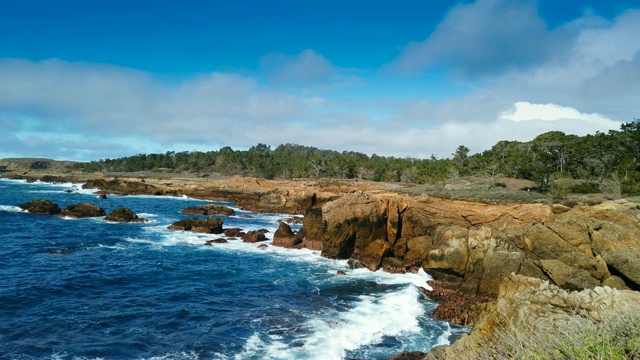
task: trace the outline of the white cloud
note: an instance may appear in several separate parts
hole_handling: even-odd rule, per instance
[[[519,0],[479,0],[469,4],[462,3],[455,6],[433,32],[423,41],[409,44],[394,62],[394,66],[405,72],[412,72],[431,66],[444,66],[457,75],[474,78],[479,76],[500,74],[505,71],[531,68],[559,55],[573,41],[574,33],[564,28],[549,30],[544,22],[538,15],[533,1]]]

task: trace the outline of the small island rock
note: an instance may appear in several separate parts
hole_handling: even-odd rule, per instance
[[[114,222],[122,222],[126,223],[133,222],[147,222],[147,219],[141,218],[137,216],[134,212],[127,208],[120,206],[107,215],[103,220]]]
[[[18,205],[21,209],[27,211],[31,213],[47,215],[54,215],[60,213],[61,211],[60,207],[56,204],[46,199],[38,199],[40,200],[35,200]]]
[[[105,216],[106,214],[103,208],[89,203],[84,203],[80,204],[73,204],[66,207],[63,211],[57,215],[62,218],[65,217],[77,218],[98,217]]]

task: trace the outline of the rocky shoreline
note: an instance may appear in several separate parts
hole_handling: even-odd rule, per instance
[[[441,302],[434,315],[473,328],[469,336],[464,336],[449,347],[435,349],[428,354],[402,354],[397,358],[460,358],[473,357],[472,349],[508,324],[556,324],[569,318],[573,321],[597,322],[623,308],[633,308],[638,302],[640,286],[640,204],[623,200],[609,201],[596,205],[577,204],[572,207],[556,204],[485,204],[390,192],[382,185],[356,182],[278,181],[236,177],[212,181],[120,178],[85,179],[85,188],[97,188],[102,194],[190,196],[201,199],[236,202],[239,207],[253,211],[304,214],[302,229],[295,235],[284,223],[274,237],[274,245],[294,248],[307,247],[320,250],[323,257],[349,260],[352,265],[394,272],[416,271],[421,268],[434,277],[433,291],[425,291],[426,295]],[[577,308],[585,311],[571,314]]]

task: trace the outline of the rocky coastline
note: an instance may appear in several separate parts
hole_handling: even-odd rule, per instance
[[[436,279],[430,285],[434,290],[424,290],[425,295],[440,302],[434,315],[465,326],[473,326],[471,332],[450,346],[437,348],[428,353],[401,354],[396,358],[473,358],[478,345],[513,323],[522,328],[545,325],[550,329],[564,322],[596,323],[638,304],[640,285],[640,204],[626,200],[608,201],[596,205],[576,204],[572,207],[548,203],[518,204],[488,204],[390,192],[383,185],[352,182],[280,181],[235,177],[209,181],[174,179],[99,178],[95,180],[85,179],[85,188],[97,188],[101,194],[190,196],[201,199],[236,202],[240,208],[260,212],[272,212],[304,215],[301,231],[294,233],[284,221],[274,236],[274,245],[295,248],[306,247],[321,251],[321,256],[336,259],[348,259],[352,266],[392,272],[411,272],[422,268]]]

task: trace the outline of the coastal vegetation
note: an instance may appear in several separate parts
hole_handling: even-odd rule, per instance
[[[500,141],[490,149],[480,153],[471,154],[471,149],[461,144],[449,158],[440,158],[435,154],[428,159],[387,157],[350,151],[339,152],[295,144],[282,144],[273,149],[262,143],[245,150],[234,150],[230,147],[224,147],[216,151],[190,151],[180,152],[168,151],[163,154],[140,154],[127,157],[72,164],[71,168],[85,172],[192,172],[202,174],[250,176],[268,179],[351,179],[420,184],[443,184],[448,180],[459,177],[480,177],[492,179],[499,176],[533,181],[535,190],[560,195],[569,193],[582,194],[607,192],[617,196],[640,196],[640,119],[623,124],[620,129],[583,136],[569,135],[559,131],[546,132],[527,142],[511,141]]]

